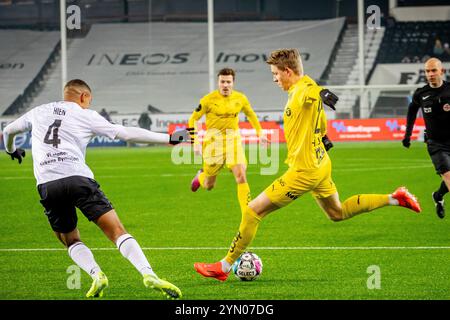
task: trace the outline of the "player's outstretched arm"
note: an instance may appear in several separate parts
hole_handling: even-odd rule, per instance
[[[169,134],[159,133],[140,128],[134,127],[125,127],[120,125],[116,125],[117,129],[117,133],[116,138],[129,142],[138,143],[155,143],[166,144],[168,143],[174,145],[183,142],[187,142],[192,143],[191,134],[192,130],[184,129],[179,130],[170,135]]]
[[[195,133],[194,128],[190,127],[191,128],[181,129],[174,132],[170,135],[169,143],[173,145],[175,145],[183,142],[187,142],[193,144],[194,142]]]

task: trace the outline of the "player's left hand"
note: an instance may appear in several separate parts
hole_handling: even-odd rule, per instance
[[[188,142],[192,144],[195,140],[192,138],[195,134],[194,129],[192,128],[187,128],[185,129],[177,130],[170,135],[170,139],[169,142],[170,144],[175,145],[184,142]]]
[[[326,151],[330,150],[334,145],[333,144],[330,139],[329,139],[327,135],[324,135],[322,138],[322,142],[324,145]]]
[[[339,99],[337,95],[327,89],[323,89],[320,93],[320,97],[321,97],[323,103],[331,108],[331,109],[336,110],[335,106],[337,102]]]
[[[24,149],[18,148],[13,152],[12,153],[6,152],[6,153],[11,156],[11,158],[12,160],[17,159],[20,165],[22,163],[22,159],[25,157],[26,153]]]

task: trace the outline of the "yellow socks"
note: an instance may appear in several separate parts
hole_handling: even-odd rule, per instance
[[[229,250],[225,259],[230,265],[234,263],[245,250],[254,238],[256,234],[258,227],[259,223],[261,219],[251,208],[247,207],[243,213],[239,230],[237,234],[233,240]]]
[[[204,183],[206,176],[205,172],[201,172],[198,178],[198,180],[200,184],[201,187],[204,188]]]
[[[353,196],[346,200],[342,204],[342,212],[343,220],[348,219],[358,214],[371,211],[375,209],[383,207],[389,204],[389,195],[369,194],[362,194]]]
[[[248,205],[248,204],[251,200],[250,189],[248,183],[240,183],[242,184],[237,184],[237,187],[238,199],[242,214],[244,213]]]

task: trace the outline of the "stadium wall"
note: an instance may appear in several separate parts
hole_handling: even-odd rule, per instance
[[[443,21],[450,20],[450,6],[422,6],[402,7],[398,7],[390,9],[390,14],[398,21]],[[417,13],[420,12],[420,14]]]
[[[147,109],[149,105],[165,113],[190,112],[197,106],[201,97],[208,93],[208,40],[206,23],[127,23],[122,24],[94,24],[86,38],[73,40],[68,51],[68,79],[79,78],[86,80],[94,91],[95,110],[105,107],[107,111],[121,113],[140,113]],[[215,23],[215,70],[229,66],[237,71],[235,90],[244,92],[256,110],[274,110],[284,99],[284,94],[273,84],[269,68],[265,62],[268,54],[274,49],[293,46],[299,48],[302,55],[305,69],[313,79],[319,79],[325,69],[333,48],[344,23],[344,18],[312,21],[283,21]],[[34,104],[38,105],[60,98],[60,66],[57,66],[49,79],[47,88],[36,96]]]
[[[370,80],[370,85],[383,85],[404,84],[408,84],[412,85],[416,84],[419,86],[425,85],[426,81],[425,72],[423,63],[399,63],[395,64],[378,64]],[[450,63],[443,63],[443,67],[446,73],[446,77],[449,78],[450,76]]]

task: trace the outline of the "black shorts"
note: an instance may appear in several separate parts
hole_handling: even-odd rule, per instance
[[[73,231],[77,225],[77,220],[76,208],[79,208],[89,221],[95,220],[102,215],[113,209],[112,205],[105,195],[100,189],[100,185],[93,179],[81,176],[73,176],[64,178],[38,185],[37,188],[41,198],[40,202],[44,206],[46,215],[53,230],[62,233],[67,233]]]
[[[437,174],[443,174],[446,172],[450,171],[450,143],[443,143],[432,140],[427,140],[427,149],[436,170]]]

